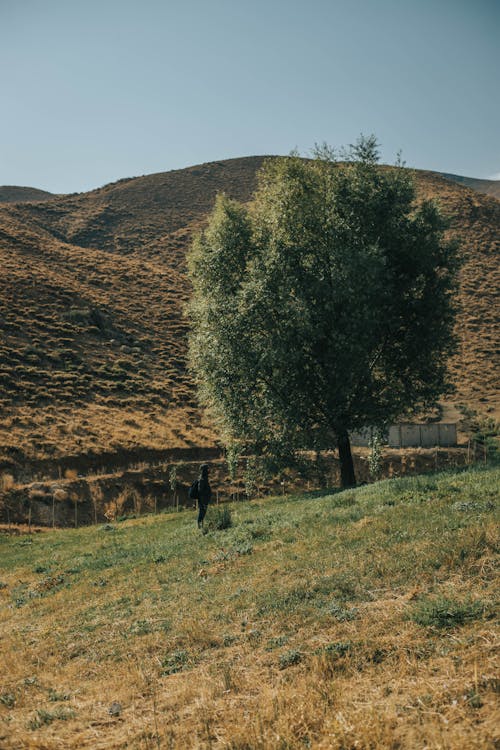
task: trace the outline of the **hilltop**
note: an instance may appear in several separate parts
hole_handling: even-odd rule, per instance
[[[49,201],[0,205],[0,262],[4,271],[0,279],[0,406],[2,413],[0,432],[4,467],[27,458],[46,458],[134,449],[138,446],[151,449],[214,445],[216,437],[199,412],[192,383],[185,365],[187,325],[182,311],[189,294],[184,258],[193,234],[201,228],[219,190],[241,201],[249,201],[256,184],[256,173],[265,157],[251,157],[204,164],[186,169],[122,180],[87,193],[53,197]],[[499,275],[497,258],[500,202],[433,173],[414,171],[419,198],[437,197],[446,213],[454,215],[452,233],[462,238],[461,313],[458,328],[462,348],[451,364],[457,388],[454,404],[499,417],[496,357]]]
[[[35,188],[18,186],[0,186],[0,203],[28,202],[45,201],[58,197],[50,192]]]
[[[278,497],[210,508],[206,534],[196,531],[194,512],[155,515],[86,529],[41,532],[30,537],[0,535],[0,743],[3,748],[148,748],[244,750],[251,748],[396,750],[427,747],[454,750],[494,750],[500,738],[495,717],[498,691],[495,567],[498,555],[498,469],[472,469],[462,472],[386,481],[353,490]]]

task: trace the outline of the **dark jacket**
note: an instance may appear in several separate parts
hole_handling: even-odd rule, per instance
[[[202,471],[198,482],[199,496],[199,502],[206,504],[210,503],[212,493],[208,478],[208,472],[203,470]]]

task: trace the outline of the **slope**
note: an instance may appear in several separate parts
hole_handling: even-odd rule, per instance
[[[499,738],[495,716],[498,688],[495,649],[499,636],[493,620],[497,595],[494,573],[498,555],[498,469],[474,469],[466,472],[387,481],[353,491],[269,499],[212,509],[206,535],[195,531],[194,513],[153,516],[102,527],[40,533],[31,539],[0,535],[0,743],[3,748],[157,748],[252,748],[396,750],[400,748],[445,747],[449,750],[493,750]]]
[[[26,202],[41,201],[46,201],[58,197],[50,192],[35,188],[18,186],[0,186],[0,203]]]
[[[0,262],[4,272],[0,277],[0,406],[2,413],[0,436],[5,466],[26,456],[42,458],[142,446],[155,448],[213,444],[215,437],[198,412],[192,384],[185,366],[186,329],[182,306],[190,293],[185,273],[185,253],[192,236],[201,226],[219,190],[239,200],[249,201],[263,157],[251,157],[201,165],[183,170],[123,180],[86,194],[56,197],[48,202],[8,204],[0,207]],[[415,172],[420,197],[438,197],[446,211],[455,215],[453,232],[463,236],[462,313],[458,328],[462,350],[451,364],[458,388],[455,401],[494,415],[498,408],[494,345],[498,339],[498,313],[494,303],[499,287],[497,256],[500,203],[432,173]]]
[[[473,178],[447,173],[439,173],[445,178],[466,186],[478,192],[493,196],[494,197],[500,199],[500,181],[498,180],[481,179]]]

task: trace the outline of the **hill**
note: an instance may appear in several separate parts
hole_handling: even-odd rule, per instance
[[[445,747],[449,750],[494,750],[500,738],[494,716],[499,691],[495,657],[495,566],[498,549],[498,468],[387,481],[350,491],[268,499],[211,508],[205,535],[196,532],[194,512],[145,517],[114,525],[37,533],[31,538],[0,534],[0,743],[3,748],[178,748],[289,748],[384,750]]]
[[[213,445],[215,437],[197,409],[193,386],[185,367],[186,325],[182,310],[190,291],[185,272],[185,255],[192,236],[203,224],[219,190],[241,201],[250,200],[263,157],[250,157],[206,164],[177,171],[122,180],[85,194],[56,197],[46,202],[0,205],[0,262],[4,271],[0,279],[0,407],[2,414],[0,433],[4,467],[27,458],[57,458],[61,456],[131,450],[138,446],[151,449]],[[462,349],[451,365],[457,386],[456,403],[492,416],[499,415],[496,357],[499,276],[497,256],[500,202],[429,172],[414,172],[420,198],[437,197],[446,212],[454,215],[452,232],[463,237],[462,312],[458,327]]]
[[[35,188],[18,186],[0,186],[0,203],[26,202],[41,201],[46,201],[56,197],[57,196],[49,192]]]
[[[466,186],[478,192],[493,196],[500,199],[500,181],[496,180],[478,179],[446,173],[439,173],[445,178]]]

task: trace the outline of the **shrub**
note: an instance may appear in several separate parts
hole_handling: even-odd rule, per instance
[[[166,656],[162,663],[162,673],[165,675],[169,675],[177,673],[185,669],[189,661],[188,651],[180,650],[171,653]]]
[[[373,481],[376,481],[380,479],[382,472],[382,463],[381,440],[379,433],[375,432],[371,437],[369,441],[370,452],[369,457],[369,470],[370,476]]]
[[[72,709],[63,709],[59,708],[52,712],[41,709],[37,710],[35,717],[28,722],[28,729],[35,730],[41,728],[42,726],[51,724],[54,720],[65,720],[76,717],[75,711]]]
[[[223,505],[221,508],[217,507],[214,512],[211,513],[205,528],[206,531],[216,531],[229,529],[233,526],[233,522],[230,509],[227,505]]]
[[[496,461],[500,460],[500,445],[499,441],[500,431],[500,423],[496,422],[493,418],[488,417],[483,419],[475,421],[473,425],[473,432],[471,438],[478,450],[484,450],[487,456],[491,460]]]
[[[281,654],[279,660],[279,665],[280,669],[284,669],[290,666],[297,664],[302,660],[302,656],[300,652],[294,649],[291,649]]]

